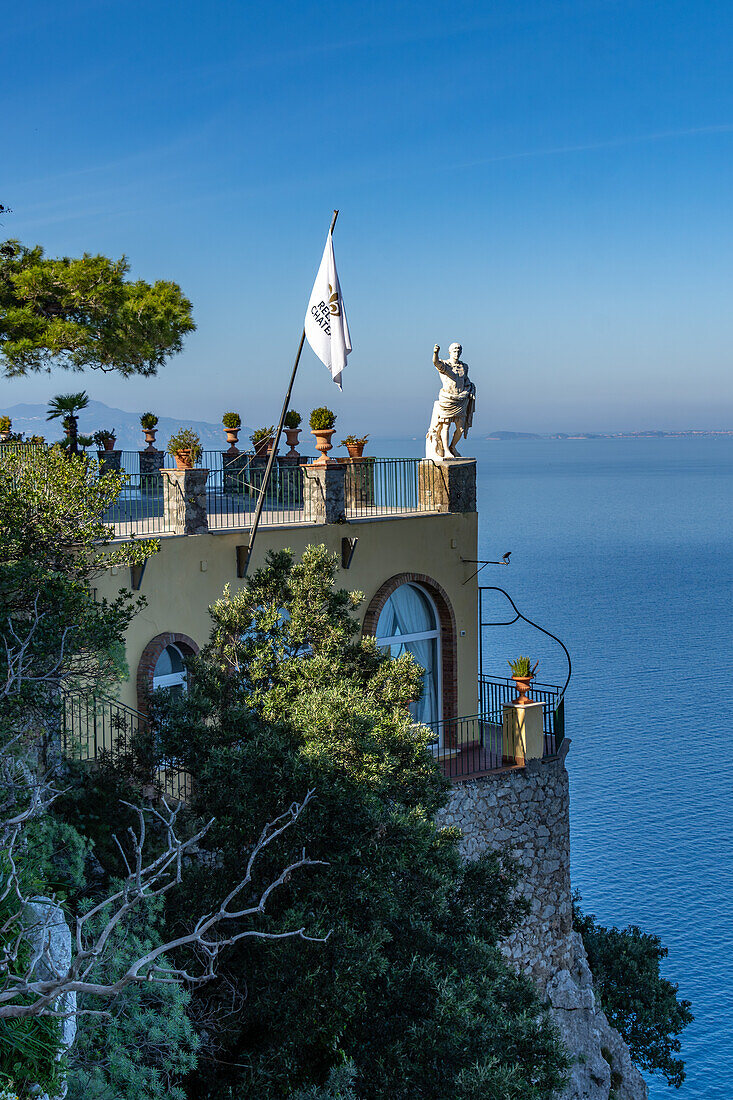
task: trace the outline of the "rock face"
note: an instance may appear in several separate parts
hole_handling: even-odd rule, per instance
[[[569,795],[568,776],[564,762],[570,743],[566,738],[559,757],[546,760],[528,760],[525,768],[503,771],[453,785],[449,803],[438,817],[438,824],[460,827],[462,853],[466,859],[474,859],[486,851],[508,848],[525,869],[523,891],[530,901],[530,912],[501,948],[515,967],[529,975],[547,1001],[573,1061],[571,1076],[559,1100],[647,1100],[647,1087],[619,1034],[612,1029],[596,1001],[591,974],[581,937],[573,931],[569,839]]]
[[[62,909],[51,898],[37,897],[27,903],[23,913],[23,922],[25,926],[25,935],[33,950],[39,957],[36,966],[37,977],[42,980],[49,980],[59,974],[66,974],[71,963],[72,951],[71,933]],[[71,1046],[76,1036],[76,993],[72,992],[60,995],[54,1006],[56,1011],[70,1014],[61,1020],[61,1037],[64,1051]],[[63,1100],[67,1091],[65,1083],[61,1091],[53,1100]],[[37,1100],[49,1100],[45,1094],[40,1094]]]

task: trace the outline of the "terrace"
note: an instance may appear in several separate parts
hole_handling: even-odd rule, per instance
[[[165,464],[151,470],[145,463],[146,452],[114,451],[114,465],[101,453],[102,467],[124,473],[126,482],[115,505],[107,513],[104,519],[114,527],[116,537],[143,536],[250,528],[262,487],[266,460],[253,454],[203,451],[200,465],[189,471],[176,471],[173,457],[165,455]],[[293,462],[284,456],[276,458],[267,488],[260,521],[262,525],[314,525],[322,522],[422,514],[445,511],[446,486],[439,467],[429,461],[404,458],[380,458],[344,459],[326,466],[304,462]],[[197,498],[198,515],[195,531],[191,530],[191,495]]]

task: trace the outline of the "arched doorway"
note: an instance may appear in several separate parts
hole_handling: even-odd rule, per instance
[[[406,652],[411,653],[423,671],[423,692],[421,698],[409,705],[414,720],[434,728],[442,719],[441,646],[440,625],[436,607],[428,592],[419,585],[412,583],[404,583],[395,589],[387,599],[379,615],[375,632],[377,644],[384,649],[388,649],[394,658]]]

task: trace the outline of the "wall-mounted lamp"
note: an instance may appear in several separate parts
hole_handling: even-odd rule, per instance
[[[350,567],[358,541],[358,537],[343,537],[341,541],[342,565],[343,569],[348,570]]]

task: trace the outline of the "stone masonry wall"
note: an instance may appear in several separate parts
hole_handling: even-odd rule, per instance
[[[647,1100],[647,1085],[631,1061],[627,1045],[610,1026],[596,999],[582,939],[572,928],[569,833],[569,787],[565,761],[570,742],[566,739],[558,759],[528,761],[526,767],[498,772],[454,785],[447,805],[438,817],[438,824],[460,828],[462,854],[467,860],[478,858],[483,852],[507,848],[519,860],[524,872],[523,893],[529,898],[530,910],[517,930],[501,945],[504,954],[516,968],[530,976],[549,1005],[573,1062],[570,1078],[560,1100]]]

